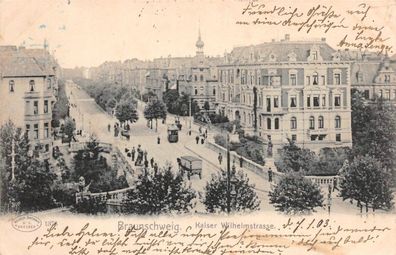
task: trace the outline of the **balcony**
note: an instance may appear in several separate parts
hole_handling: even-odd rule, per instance
[[[36,91],[29,91],[24,93],[24,98],[27,99],[39,98],[41,97],[40,92]]]

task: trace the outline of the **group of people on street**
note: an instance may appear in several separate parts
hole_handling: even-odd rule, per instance
[[[135,161],[135,166],[142,166],[142,165],[146,168],[144,169],[148,169],[149,165],[150,165],[151,168],[155,170],[153,171],[156,172],[158,171],[158,165],[155,161],[153,157],[149,160],[147,150],[143,150],[140,144],[139,144],[137,148],[137,150],[134,145],[129,153],[128,151],[128,157],[129,155],[134,163]]]
[[[199,144],[200,141],[202,145],[203,143],[204,145],[206,138],[207,140],[208,134],[208,132],[206,128],[204,132],[202,129],[202,127],[199,127],[199,134],[197,134],[196,138],[195,136],[196,144]]]

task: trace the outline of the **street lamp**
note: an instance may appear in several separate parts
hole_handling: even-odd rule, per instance
[[[227,133],[227,213],[229,214],[231,211],[231,200],[235,201],[236,203],[235,198],[237,194],[235,187],[236,184],[238,180],[235,176],[236,173],[235,160],[233,162],[232,168],[231,170],[230,163],[230,146],[229,148],[230,138],[229,133]]]

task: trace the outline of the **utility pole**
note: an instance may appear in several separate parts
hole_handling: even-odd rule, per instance
[[[227,213],[229,214],[231,211],[231,196],[230,191],[231,193],[230,176],[231,175],[230,168],[230,149],[229,145],[230,141],[229,133],[227,133]]]
[[[191,106],[192,108],[191,104],[191,101],[192,99],[190,94],[189,97],[189,133],[191,136],[191,119],[192,111]]]
[[[15,179],[15,154],[16,156],[15,151],[15,140],[13,135],[12,139],[12,143],[11,160],[11,181],[14,181]]]

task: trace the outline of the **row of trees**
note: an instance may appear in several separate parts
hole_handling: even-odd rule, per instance
[[[191,99],[189,95],[185,94],[179,95],[178,91],[176,90],[169,90],[165,92],[163,96],[163,100],[167,108],[168,112],[177,115],[184,116],[188,116],[189,114],[190,100],[191,100],[191,117],[195,114],[200,112],[200,108],[198,104],[195,100],[192,100]]]

